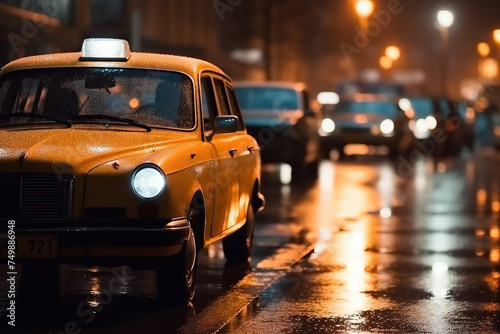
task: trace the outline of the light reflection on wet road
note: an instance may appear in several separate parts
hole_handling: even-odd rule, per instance
[[[270,256],[281,252],[286,255],[287,244],[301,245],[312,241],[313,252],[282,275],[280,279],[266,289],[234,318],[221,319],[221,325],[229,321],[221,331],[227,333],[260,333],[403,332],[479,332],[484,333],[500,331],[500,283],[499,173],[496,169],[500,155],[487,149],[478,152],[475,157],[465,155],[461,158],[434,162],[430,159],[413,162],[391,162],[382,157],[358,157],[340,162],[324,161],[320,166],[318,181],[310,184],[281,184],[279,168],[266,165],[263,182],[268,207],[257,218],[254,255],[252,260],[253,276],[249,279],[250,267],[226,267],[220,244],[213,245],[201,253],[197,293],[192,307],[165,309],[156,303],[155,272],[61,266],[61,303],[51,309],[45,309],[42,302],[28,298],[30,306],[26,319],[31,319],[29,333],[46,333],[50,330],[63,328],[69,321],[75,321],[83,333],[108,333],[118,331],[128,333],[170,333],[210,311],[209,318],[224,315],[224,306],[214,310],[208,306],[225,297],[230,298],[235,285],[264,277],[274,266],[276,272],[285,270]],[[42,279],[39,273],[32,281],[32,289],[42,289],[49,279]],[[112,278],[117,278],[117,283],[111,287]],[[209,332],[200,327],[197,332]],[[77,309],[84,314],[77,317]]]
[[[455,332],[495,333],[500,331],[500,298],[499,290],[500,274],[498,180],[498,157],[495,152],[484,150],[474,159],[464,157],[435,163],[430,160],[416,162],[412,172],[402,175],[399,164],[365,158],[336,164],[322,163],[317,203],[327,202],[329,215],[318,220],[318,242],[315,247],[315,252],[296,265],[291,273],[263,293],[247,315],[228,323],[222,332],[254,333],[256,327],[264,333],[399,332],[449,333]]]

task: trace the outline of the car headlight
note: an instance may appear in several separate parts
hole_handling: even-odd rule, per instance
[[[324,118],[326,119],[323,119],[321,125],[321,129],[326,133],[333,133],[336,127],[335,123],[332,119],[328,118]]]
[[[419,119],[416,121],[415,130],[415,131],[423,133],[423,132],[427,132],[429,129],[428,122],[424,119]]]
[[[164,175],[161,170],[157,167],[152,165],[145,165],[138,168],[134,173],[131,181],[132,187],[135,193],[140,197],[146,199],[151,199],[157,197],[165,188],[166,184],[166,180]]]
[[[393,133],[395,127],[393,121],[389,119],[385,119],[385,120],[381,122],[380,127],[380,131],[383,133],[381,134],[389,135],[392,133]]]
[[[427,127],[431,130],[435,129],[437,126],[437,121],[435,117],[431,116],[427,116],[425,120],[427,124]]]

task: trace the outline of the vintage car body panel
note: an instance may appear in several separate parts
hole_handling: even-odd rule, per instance
[[[77,230],[98,233],[103,227],[109,232],[127,222],[133,228],[140,228],[141,221],[155,221],[155,228],[175,230],[170,224],[187,216],[198,193],[202,199],[205,212],[205,225],[202,232],[202,245],[207,245],[232,233],[245,223],[246,211],[253,196],[261,196],[258,188],[260,180],[260,150],[257,142],[242,129],[234,133],[216,134],[211,141],[206,140],[201,124],[199,74],[205,70],[230,80],[219,68],[205,61],[184,57],[168,55],[133,53],[127,61],[80,61],[81,52],[28,57],[11,62],[1,69],[0,76],[16,71],[43,68],[91,67],[96,68],[126,68],[177,71],[187,74],[194,83],[195,128],[191,129],[175,130],[153,128],[150,132],[140,128],[123,124],[73,124],[70,129],[61,124],[9,126],[0,129],[0,176],[10,175],[48,174],[72,177],[72,201],[70,219],[59,224],[59,229],[34,222],[24,222],[19,231],[29,233],[55,233],[61,237]],[[71,245],[69,241],[63,242],[57,257],[85,256],[163,256],[180,251],[181,239],[169,244],[168,249],[153,245],[148,250],[144,247],[126,252],[120,244],[114,248],[103,245]],[[134,193],[130,181],[135,170],[144,163],[159,167],[166,177],[166,187],[161,194],[150,200],[143,200]],[[113,216],[88,215],[89,209],[99,212],[112,208],[121,213]],[[15,217],[0,217],[11,220]],[[0,232],[5,234],[5,227]]]

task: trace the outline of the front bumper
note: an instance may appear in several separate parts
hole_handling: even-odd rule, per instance
[[[394,145],[398,141],[398,137],[396,135],[390,136],[384,136],[380,134],[373,134],[369,129],[365,130],[355,130],[343,129],[335,131],[335,132],[321,137],[321,141],[324,147],[326,146],[331,147],[341,147],[345,146],[349,144],[361,144],[377,146],[385,145],[390,146]]]
[[[157,258],[174,255],[180,252],[184,241],[188,239],[190,231],[190,225],[186,219],[181,218],[172,220],[160,227],[143,227],[133,224],[118,227],[103,223],[95,223],[90,226],[50,227],[26,227],[21,225],[19,228],[13,227],[15,233],[16,247],[15,256],[16,262],[24,262],[46,260],[61,263],[87,263],[98,264],[98,259],[106,260],[111,263],[114,258],[117,263],[122,263],[122,258]],[[0,236],[0,254],[2,258],[8,258],[7,244],[8,236],[5,230]]]

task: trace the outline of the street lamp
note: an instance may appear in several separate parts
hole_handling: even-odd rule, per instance
[[[479,78],[481,79],[491,77],[491,74],[486,70],[490,70],[492,69],[491,64],[491,60],[495,61],[494,60],[490,58],[490,59],[487,58],[490,53],[490,48],[489,44],[484,42],[481,42],[477,44],[477,51],[480,57],[479,56],[478,66],[478,70]]]
[[[356,0],[355,5],[355,10],[359,18],[360,26],[361,31],[366,34],[368,30],[368,20],[369,16],[373,13],[374,7],[374,3],[370,0]],[[365,53],[361,60],[359,65],[358,74],[362,79],[363,73],[361,69],[364,67],[369,68],[368,64],[370,62]]]
[[[379,58],[379,64],[383,69],[388,70],[393,66],[393,61],[390,57],[386,56],[383,56]]]
[[[477,44],[477,49],[478,53],[482,58],[486,58],[490,53],[490,48],[489,44],[484,42],[481,42]]]
[[[401,53],[399,48],[395,46],[388,46],[385,50],[385,54],[381,57],[379,59],[379,64],[381,68],[385,70],[390,70],[393,66],[395,61],[396,62],[400,57]]]
[[[364,17],[368,17],[372,14],[374,7],[374,3],[370,0],[358,0],[355,5],[355,8],[358,15]]]
[[[496,43],[499,44],[500,44],[500,29],[495,29],[493,32],[493,37]]]
[[[453,13],[447,10],[442,10],[438,12],[437,17],[438,22],[441,27],[448,28],[452,25],[454,21],[454,17]]]
[[[440,27],[441,35],[442,50],[441,55],[441,74],[442,72],[441,81],[441,91],[443,95],[447,95],[447,87],[448,65],[449,41],[449,29],[454,21],[454,17],[453,13],[447,10],[442,10],[437,13],[437,20]]]
[[[360,21],[361,29],[365,32],[366,32],[368,24],[368,17],[372,14],[374,9],[374,5],[372,1],[370,0],[358,0],[355,4],[355,8],[356,12],[360,19]]]
[[[401,54],[400,50],[398,47],[394,46],[388,46],[385,50],[385,55],[393,61],[395,61],[399,59]]]

